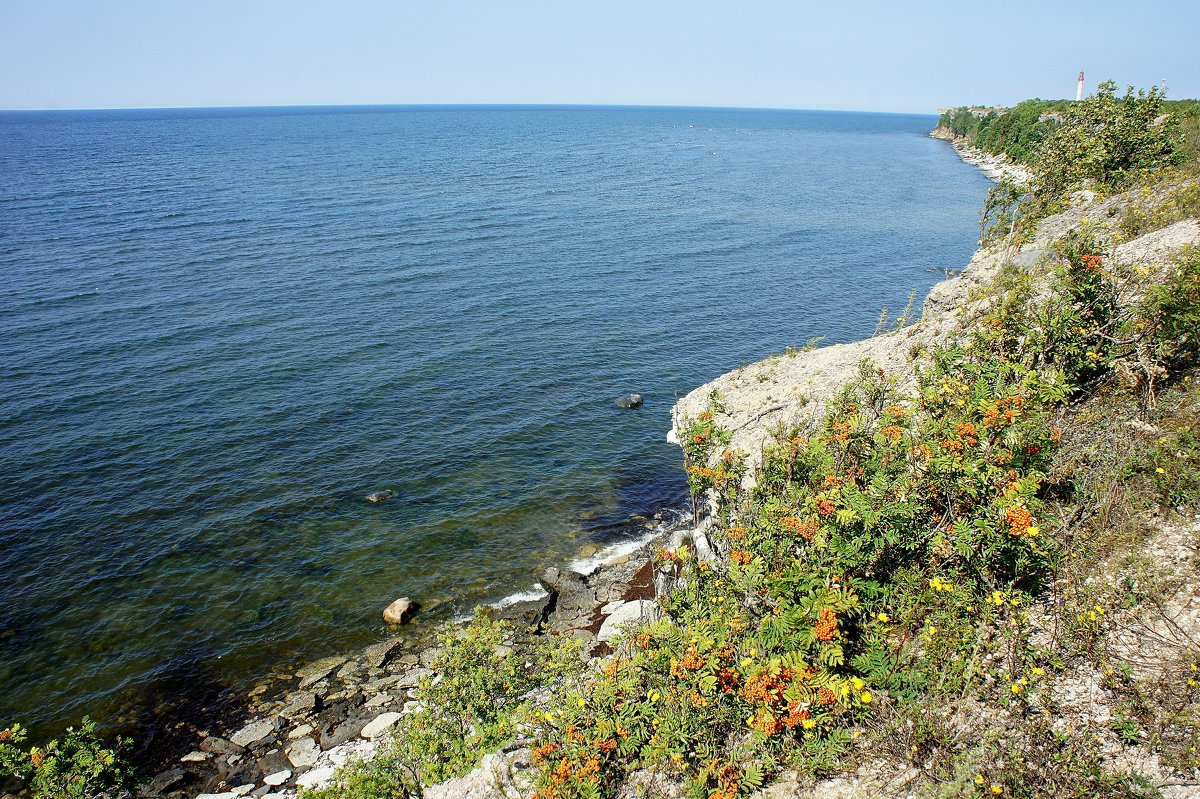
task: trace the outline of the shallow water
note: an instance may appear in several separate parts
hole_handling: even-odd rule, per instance
[[[316,657],[382,634],[379,610],[400,594],[421,599],[435,618],[530,588],[538,569],[623,534],[628,515],[681,501],[680,451],[663,441],[674,397],[732,368],[821,335],[831,343],[869,335],[883,305],[895,310],[972,255],[987,180],[928,133],[933,116],[695,109],[384,107],[0,114],[0,567],[6,601],[0,605],[0,715],[49,730],[86,712],[108,719],[129,702],[156,702],[182,684],[243,685],[272,662]],[[620,411],[612,398],[629,390],[647,397],[639,411]],[[361,497],[385,487],[397,498],[374,507]]]

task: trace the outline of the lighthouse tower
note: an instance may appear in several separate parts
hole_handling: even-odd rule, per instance
[[[1083,97],[1084,81],[1085,77],[1083,71],[1081,71],[1078,77],[1076,101],[1082,101]]]

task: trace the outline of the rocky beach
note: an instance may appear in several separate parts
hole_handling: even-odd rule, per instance
[[[243,721],[226,729],[200,730],[193,748],[173,761],[164,761],[142,795],[167,799],[257,797],[295,797],[298,790],[328,784],[337,769],[354,759],[370,758],[400,716],[420,707],[411,695],[423,678],[437,678],[431,668],[439,649],[433,628],[396,627],[397,634],[360,650],[324,658],[290,671],[276,673],[261,681],[246,698]],[[504,644],[516,653],[536,634],[580,638],[589,657],[598,658],[608,654],[608,645],[624,625],[655,617],[657,589],[666,577],[654,570],[650,557],[657,547],[690,544],[698,537],[687,517],[661,510],[653,520],[631,522],[629,536],[641,530],[640,536],[598,551],[590,546],[573,563],[550,569],[539,578],[544,597],[504,602],[480,610],[512,623],[516,634]],[[459,797],[458,788],[450,787],[426,796]]]

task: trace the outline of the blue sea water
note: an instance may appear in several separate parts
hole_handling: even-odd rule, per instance
[[[673,398],[732,368],[822,335],[831,343],[869,335],[882,306],[898,309],[972,254],[987,180],[928,134],[933,116],[744,110],[550,107],[342,107],[0,114],[0,718],[52,729],[87,712],[109,721],[131,704],[171,701],[172,686],[191,683],[239,687],[274,664],[318,657],[383,635],[379,610],[400,594],[421,599],[435,618],[530,587],[540,568],[630,533],[621,521],[682,499],[681,452],[664,442]],[[612,398],[629,390],[646,396],[642,410],[621,411]],[[395,500],[370,506],[364,493],[394,489]]]

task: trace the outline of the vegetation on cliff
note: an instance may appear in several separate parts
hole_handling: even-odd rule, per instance
[[[1075,655],[1091,652],[1111,601],[1080,590],[1058,612],[1054,637],[1040,641],[1030,630],[1052,583],[1078,580],[1076,561],[1088,551],[1089,494],[1055,467],[1064,433],[1059,419],[1067,403],[1116,387],[1099,383],[1120,364],[1133,370],[1132,396],[1148,408],[1153,374],[1171,387],[1170,404],[1200,401],[1187,375],[1194,364],[1193,326],[1200,303],[1200,253],[1175,263],[1136,308],[1113,303],[1120,279],[1100,240],[1083,234],[1066,240],[1048,274],[1050,296],[1023,275],[962,338],[925,355],[912,395],[868,363],[815,427],[780,431],[752,492],[739,491],[734,470],[715,469],[709,486],[721,494],[717,560],[700,561],[689,551],[662,552],[658,561],[675,577],[663,619],[632,634],[601,672],[572,687],[565,702],[545,717],[535,755],[543,799],[612,795],[646,765],[679,770],[689,796],[728,799],[754,792],[769,774],[785,767],[815,776],[835,773],[872,748],[901,761],[926,764],[937,749],[932,772],[960,795],[1142,796],[1137,775],[1106,773],[1088,737],[1063,735],[1047,716],[1047,681]],[[1141,475],[1153,462],[1148,495],[1177,507],[1194,502],[1200,482],[1200,452],[1193,420],[1165,436],[1147,462],[1121,464],[1122,473]],[[961,751],[944,751],[955,732],[943,713],[965,699],[1021,724],[997,741],[979,740]],[[699,447],[721,439],[704,416],[684,428],[694,462],[713,462]],[[1195,726],[1189,726],[1168,749],[1185,768],[1194,767]],[[738,453],[721,452],[719,463],[738,463]]]
[[[1122,116],[1114,113],[1114,106],[1120,105],[1125,109],[1124,118],[1130,124],[1134,139],[1143,135],[1159,114],[1168,114],[1178,128],[1176,142],[1184,160],[1193,161],[1200,160],[1200,100],[1168,100],[1158,88],[1136,93],[1130,86],[1123,97],[1118,97],[1116,83],[1108,81],[1098,85],[1097,92],[1081,103],[1065,100],[1026,100],[1010,108],[983,108],[961,107],[945,110],[938,121],[938,128],[964,140],[969,145],[995,155],[1004,155],[1017,163],[1030,164],[1039,159],[1039,148],[1063,126],[1072,127],[1073,121],[1090,116],[1103,126],[1117,120]],[[1138,115],[1153,110],[1152,115],[1139,121]]]
[[[1182,167],[1181,174],[1194,174],[1200,167],[1200,100],[1167,101],[1159,88],[1136,91],[1129,86],[1123,96],[1118,96],[1116,83],[1105,81],[1083,102],[1028,100],[1010,109],[958,108],[944,112],[939,120],[939,128],[990,154],[1005,156],[1032,169],[1032,185],[1020,185],[1004,179],[990,191],[981,219],[985,242],[1016,231],[1027,236],[1039,220],[1062,209],[1072,193],[1082,189],[1105,193],[1123,190],[1140,182],[1160,182],[1171,177],[1162,173],[1168,167]]]

